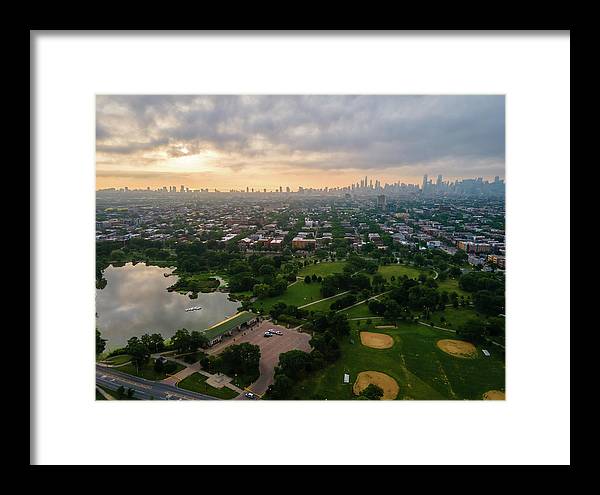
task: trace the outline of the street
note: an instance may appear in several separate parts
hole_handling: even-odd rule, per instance
[[[125,389],[130,388],[135,391],[134,398],[146,400],[152,399],[165,400],[219,400],[213,397],[182,389],[172,385],[147,380],[120,372],[113,369],[96,365],[96,384],[112,390],[117,390],[122,385]]]

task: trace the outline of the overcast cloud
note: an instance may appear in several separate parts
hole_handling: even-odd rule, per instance
[[[424,173],[463,177],[504,175],[505,145],[505,121],[504,96],[97,96],[97,172],[104,177],[121,174],[183,173],[222,172],[232,174],[267,173],[290,175],[299,170],[349,173],[403,177]]]

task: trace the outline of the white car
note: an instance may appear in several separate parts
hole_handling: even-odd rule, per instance
[[[272,337],[273,335],[274,334],[268,331],[267,330],[264,334],[264,337]]]
[[[271,332],[277,335],[283,335],[283,332],[279,330],[274,330]]]
[[[250,399],[255,399],[256,397],[254,393],[250,392],[246,392],[245,394],[245,398],[246,397]]]

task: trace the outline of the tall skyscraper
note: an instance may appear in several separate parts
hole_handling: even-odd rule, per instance
[[[425,192],[427,188],[428,182],[428,175],[426,174],[424,174],[423,179],[422,188],[422,192]]]
[[[437,187],[440,187],[442,184],[442,176],[440,173],[437,178],[437,182],[436,183]]]

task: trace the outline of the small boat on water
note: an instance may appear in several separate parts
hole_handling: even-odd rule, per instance
[[[192,307],[185,309],[186,312],[199,310],[203,309],[199,306],[194,306],[196,307]]]

